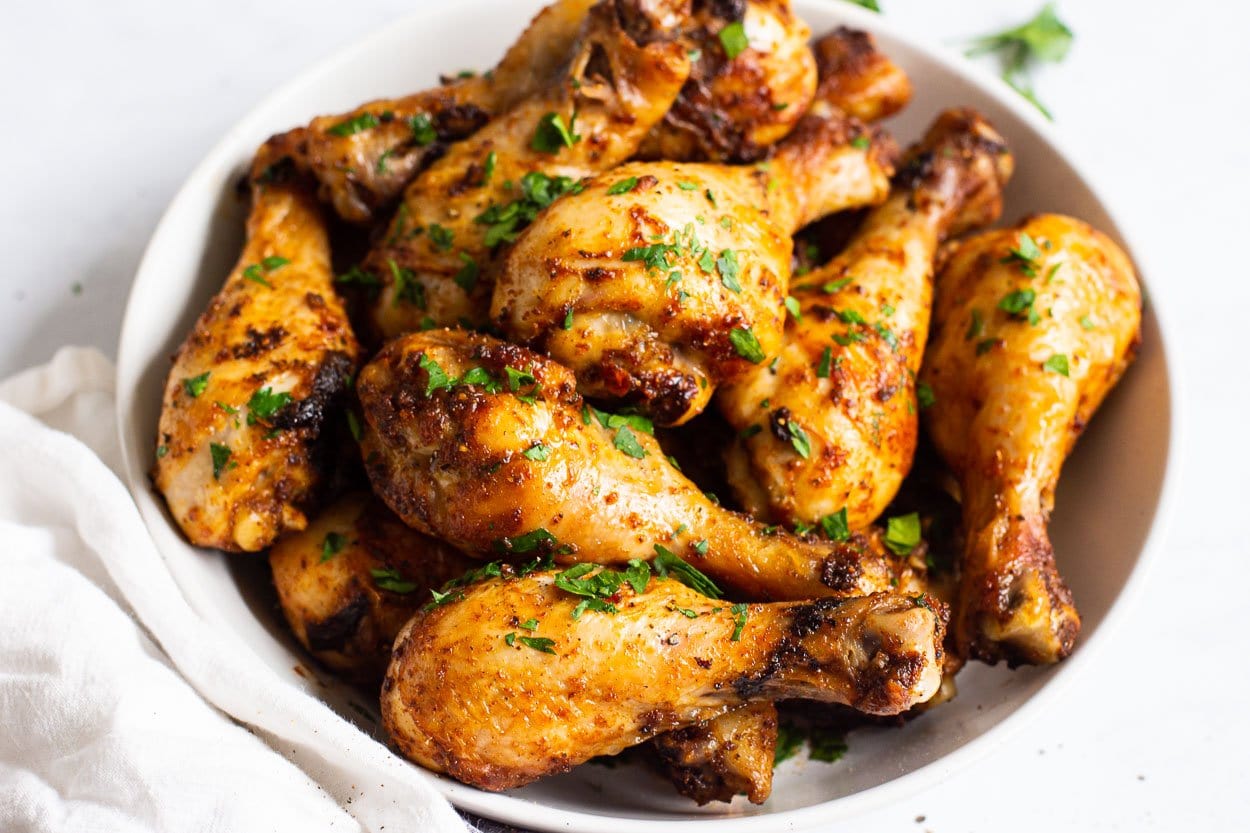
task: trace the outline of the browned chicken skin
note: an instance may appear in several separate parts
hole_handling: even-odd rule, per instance
[[[308,127],[300,160],[320,181],[320,195],[347,221],[362,223],[375,219],[381,211],[390,208],[416,173],[444,152],[448,142],[462,139],[479,129],[492,115],[508,109],[542,89],[566,63],[574,47],[584,17],[595,0],[557,0],[540,12],[491,73],[453,80],[441,86],[396,99],[380,99],[363,104],[351,112],[315,118]]]
[[[743,162],[756,160],[791,130],[810,105],[816,85],[816,64],[809,45],[810,29],[793,13],[789,0],[693,0],[693,23],[684,33],[692,58],[691,74],[662,122],[654,127],[639,148],[638,157],[646,160]],[[721,37],[726,28],[741,25],[749,45],[731,58]]]
[[[283,536],[271,547],[269,559],[281,608],[296,638],[310,653],[327,666],[363,683],[378,684],[389,661],[395,637],[419,606],[429,601],[430,593],[478,564],[453,548],[409,528],[372,495],[357,493],[345,496],[324,509],[307,529]]]
[[[701,412],[719,382],[740,375],[775,354],[781,343],[792,251],[792,233],[802,225],[828,213],[885,199],[894,147],[885,135],[831,111],[806,117],[765,166],[657,162],[627,164],[587,182],[584,188],[549,207],[504,256],[492,304],[491,315],[512,340],[541,349],[575,371],[583,394],[634,403],[665,424],[680,424]]]
[[[934,256],[947,235],[995,220],[1001,209],[1001,191],[1011,171],[1011,158],[995,130],[972,110],[950,110],[940,116],[920,143],[910,149],[888,201],[871,212],[847,248],[828,265],[809,274],[791,290],[799,305],[800,318],[791,317],[775,364],[754,367],[718,391],[719,409],[739,435],[727,453],[729,479],[741,503],[756,517],[787,523],[813,523],[843,510],[852,530],[873,522],[894,496],[911,466],[917,435],[915,381],[928,331]]]
[[[737,795],[745,795],[751,803],[762,804],[771,793],[778,728],[777,710],[773,702],[754,702],[716,717],[667,733],[655,739],[654,746],[662,767],[680,793],[702,804],[714,801],[729,801]]]
[[[580,598],[559,588],[551,571],[514,579],[488,581],[465,590],[462,597],[415,617],[400,635],[382,693],[383,722],[400,751],[422,765],[483,789],[504,790],[568,769],[597,755],[611,755],[659,734],[715,717],[743,703],[797,697],[846,704],[871,714],[896,714],[931,697],[940,684],[943,608],[939,602],[888,594],[845,600],[736,605],[710,599],[673,580],[652,578],[640,594],[626,581],[611,598],[615,612],[584,610],[572,618]]]
[[[516,345],[461,331],[444,330],[413,334],[393,341],[361,372],[357,386],[367,426],[361,447],[372,487],[405,522],[469,553],[510,555],[554,551],[558,561],[612,563],[655,558],[658,544],[751,599],[794,599],[869,593],[893,587],[924,587],[914,567],[854,539],[837,544],[800,538],[775,528],[766,528],[715,504],[666,460],[657,442],[640,426],[592,409],[576,394],[574,377],[566,368]]]
[[[237,551],[263,550],[285,531],[302,529],[320,477],[318,443],[326,412],[347,385],[359,352],[342,304],[334,290],[326,228],[310,185],[296,174],[290,160],[292,144],[299,142],[298,131],[273,138],[259,149],[251,169],[252,208],[248,220],[247,241],[237,265],[179,349],[166,384],[158,432],[154,480],[176,522],[193,544]]]
[[[927,430],[961,484],[965,543],[955,628],[958,644],[971,655],[990,662],[1041,663],[1058,661],[1071,651],[1080,623],[1071,595],[1057,570],[1046,529],[1062,464],[1088,420],[1133,358],[1140,336],[1140,291],[1131,261],[1110,239],[1076,219],[1046,214],[1030,218],[1010,229],[984,233],[959,245],[938,275],[934,333],[921,377],[932,387],[936,402],[926,415]]]
[[[542,205],[587,175],[612,167],[631,156],[648,130],[664,115],[688,74],[690,63],[680,42],[651,39],[672,34],[685,17],[677,0],[649,4],[639,0],[602,0],[586,18],[572,62],[548,87],[497,117],[472,136],[456,144],[407,188],[401,205],[387,233],[366,259],[363,269],[382,285],[373,309],[373,324],[384,337],[435,326],[462,324],[474,326],[485,322],[494,277],[490,263],[494,250],[508,239],[506,214]],[[630,11],[632,35],[622,26],[621,18]]]
[[[913,92],[910,80],[902,69],[877,50],[874,38],[867,32],[840,27],[818,39],[813,45],[820,82],[814,97],[861,121],[871,122],[886,118],[903,109],[910,100]]]

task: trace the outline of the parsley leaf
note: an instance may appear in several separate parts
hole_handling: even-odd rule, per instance
[[[1058,63],[1066,57],[1074,37],[1073,33],[1057,16],[1053,3],[1047,3],[1034,18],[1019,26],[975,39],[965,53],[970,57],[988,53],[997,53],[1000,57],[1003,79],[1036,107],[1048,120],[1053,117],[1036,98],[1026,74],[1030,66],[1039,61]]]
[[[320,562],[324,563],[329,560],[334,556],[341,552],[346,543],[346,537],[340,533],[336,532],[330,532],[324,537]]]
[[[213,476],[215,480],[219,479],[222,472],[234,467],[232,462],[228,466],[232,453],[228,446],[216,443],[210,443],[210,453],[212,462]]]
[[[735,642],[740,641],[743,630],[747,622],[749,611],[747,603],[737,603],[731,606],[730,611],[733,615],[735,625],[729,641]]]
[[[613,443],[616,448],[626,455],[636,459],[641,459],[647,456],[648,452],[640,443],[629,427],[622,425],[616,432]]]
[[[801,306],[797,299],[792,296],[787,296],[784,301],[784,306],[792,317],[797,321],[801,320],[802,318]]]
[[[652,562],[652,567],[657,575],[663,578],[671,577],[709,598],[718,599],[722,597],[722,591],[710,578],[660,544],[654,544],[656,555]]]
[[[263,387],[255,392],[247,403],[248,412],[247,425],[253,425],[260,421],[267,421],[293,400],[289,392],[274,393],[270,387]]]
[[[436,250],[441,251],[448,251],[452,248],[454,235],[453,231],[439,224],[435,223],[429,226],[428,233],[431,242]]]
[[[1064,354],[1054,354],[1042,364],[1045,369],[1059,374],[1065,377],[1069,377],[1069,362],[1068,357]]]
[[[207,371],[195,377],[184,378],[183,383],[184,390],[192,398],[198,398],[206,390],[211,371]]]
[[[916,393],[918,405],[922,409],[926,409],[933,406],[936,401],[936,397],[930,385],[925,382],[921,381],[916,383]]]
[[[748,48],[749,42],[742,22],[735,21],[722,28],[718,34],[718,38],[727,57],[732,60]]]
[[[370,113],[366,112],[345,120],[327,129],[328,133],[340,137],[346,137],[377,127],[380,123],[377,117]]]
[[[729,339],[734,349],[739,356],[754,364],[758,364],[765,359],[765,355],[758,340],[750,328],[737,327],[730,330]]]
[[[530,147],[539,152],[556,155],[562,147],[572,147],[582,137],[574,132],[576,113],[571,117],[567,127],[561,115],[555,112],[549,112],[540,118],[534,134],[531,140]]]
[[[829,378],[831,373],[831,369],[832,351],[831,347],[825,346],[822,351],[821,356],[816,369],[816,376],[819,378]]]
[[[736,252],[726,248],[720,254],[716,261],[716,267],[721,276],[722,283],[728,289],[736,293],[742,292],[742,287],[739,281],[740,269]]]
[[[453,277],[454,282],[466,293],[471,293],[477,285],[480,271],[479,266],[475,260],[465,252],[461,251],[457,254],[462,262],[462,266]]]
[[[921,526],[918,513],[914,512],[906,515],[892,517],[888,519],[885,540],[887,547],[898,556],[905,556],[910,554],[921,542]]]
[[[540,652],[554,655],[556,653],[554,649],[555,641],[552,639],[544,637],[537,637],[521,636],[518,641],[527,647]]]
[[[608,188],[606,193],[609,195],[617,195],[626,193],[634,189],[638,183],[639,179],[635,176],[621,180],[615,183]]]
[[[535,461],[546,461],[549,457],[551,448],[539,442],[535,442],[532,446],[522,452],[522,455],[528,459]]]
[[[497,539],[492,545],[497,552],[527,553],[540,549],[553,549],[558,542],[553,534],[541,527],[519,536]]]
[[[370,573],[376,586],[380,589],[401,594],[409,594],[418,588],[416,583],[405,580],[401,574],[393,568],[371,568]]]
[[[847,511],[844,507],[836,512],[822,517],[819,522],[820,527],[825,536],[835,542],[848,540],[850,534]]]
[[[430,117],[426,114],[417,114],[408,120],[413,140],[418,146],[427,146],[437,140],[437,132]]]

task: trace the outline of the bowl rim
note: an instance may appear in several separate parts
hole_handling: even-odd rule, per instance
[[[823,822],[845,820],[926,788],[985,757],[994,748],[1006,742],[1070,685],[1072,680],[1112,638],[1141,591],[1164,546],[1173,513],[1181,457],[1184,387],[1167,345],[1176,343],[1167,316],[1159,304],[1150,304],[1159,332],[1158,346],[1166,379],[1169,425],[1159,493],[1146,536],[1130,572],[1099,625],[1029,698],[990,729],[928,764],[860,792],[805,807],[758,815],[693,817],[687,820],[630,818],[555,807],[526,798],[478,790],[409,764],[457,808],[538,831],[598,830],[608,822],[615,833],[659,833],[677,824],[688,830],[736,833],[810,829]],[[127,440],[131,395],[145,371],[138,346],[131,346],[143,317],[141,288],[157,278],[152,263],[159,242],[187,202],[195,202],[203,181],[229,157],[240,133],[250,133],[278,103],[310,84],[316,76],[355,62],[387,37],[392,29],[413,27],[417,22],[444,15],[469,17],[475,8],[495,7],[504,0],[463,0],[448,6],[427,6],[394,19],[308,66],[273,89],[239,118],[199,161],[173,197],[155,227],[136,270],[125,308],[117,347],[116,398],[117,430],[128,489],[137,500],[150,489],[141,453]],[[909,32],[894,20],[842,0],[805,0],[814,5],[826,6],[847,25],[892,37],[1010,111],[1064,159],[1104,211],[1140,273],[1153,274],[1131,232],[1122,225],[1113,204],[1052,125],[1000,78],[972,64],[956,51]],[[293,684],[262,663],[284,686]],[[1143,297],[1152,297],[1143,280]]]

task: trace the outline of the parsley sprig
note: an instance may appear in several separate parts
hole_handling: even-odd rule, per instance
[[[1028,72],[1032,65],[1041,62],[1058,63],[1066,57],[1074,37],[1073,32],[1057,16],[1053,3],[1047,3],[1032,19],[1018,26],[972,40],[966,54],[970,57],[991,53],[999,54],[1002,65],[1002,78],[1014,89],[1029,101],[1048,119],[1053,120],[1052,113],[1036,98]]]

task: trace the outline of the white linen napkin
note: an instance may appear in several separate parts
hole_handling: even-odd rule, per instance
[[[0,384],[0,645],[0,831],[132,831],[241,833],[255,831],[394,831],[398,833],[461,833],[469,829],[429,783],[322,703],[282,682],[231,635],[211,629],[186,603],[149,536],[123,483],[115,475],[120,459],[113,408],[113,366],[96,350],[65,348],[49,363]]]

